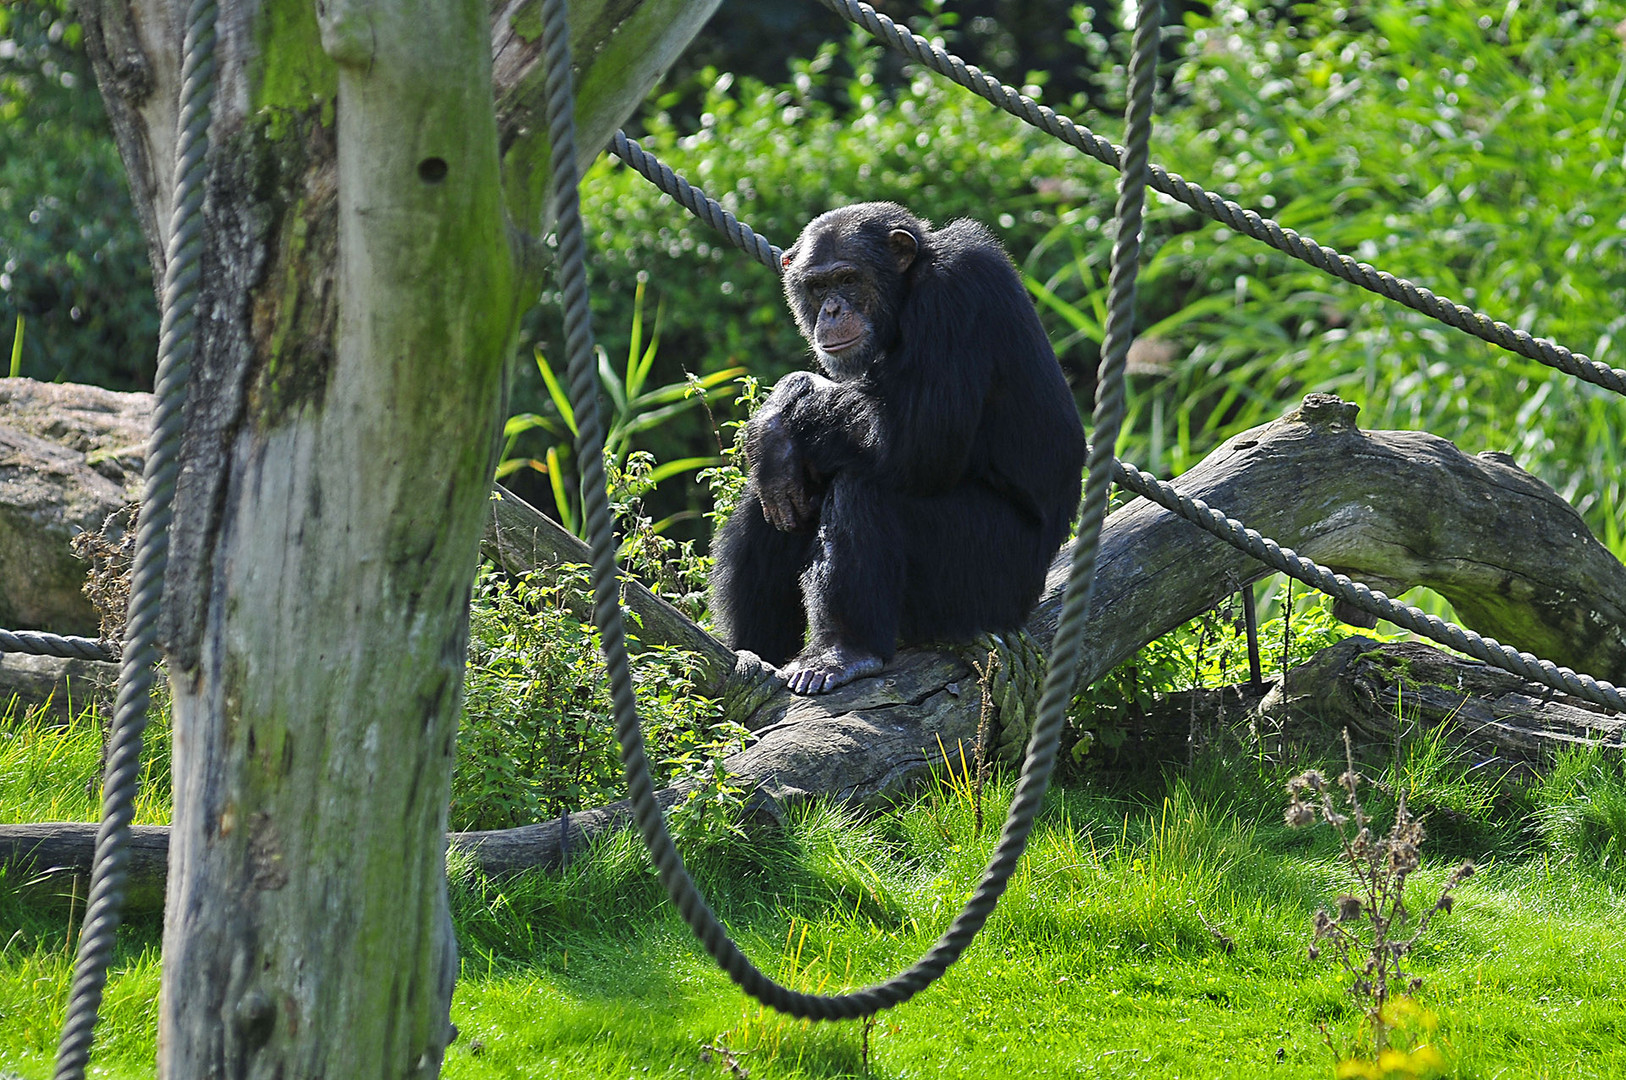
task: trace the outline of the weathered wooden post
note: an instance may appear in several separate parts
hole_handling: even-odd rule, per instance
[[[444,830],[467,629],[467,604],[503,413],[505,370],[519,313],[537,293],[537,264],[512,237],[539,232],[547,163],[545,125],[535,122],[543,75],[534,0],[488,4],[478,0],[263,0],[220,4],[198,344],[166,590],[164,633],[174,700],[175,793],[160,1020],[161,1076],[431,1077],[440,1071],[455,964],[443,871]],[[81,17],[158,270],[163,259],[185,3],[175,0],[89,0]],[[593,1],[574,8],[583,148],[596,153],[717,4],[717,0]]]

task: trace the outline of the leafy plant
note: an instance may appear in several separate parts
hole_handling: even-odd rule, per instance
[[[535,577],[512,581],[490,572],[479,579],[472,608],[464,713],[458,736],[458,758],[453,780],[451,820],[457,829],[501,828],[541,821],[566,811],[610,801],[624,793],[597,633],[581,614],[587,610],[585,567],[549,582]],[[700,778],[719,799],[728,794],[716,780],[712,760],[736,748],[742,733],[736,726],[716,721],[714,705],[695,690],[698,658],[680,650],[654,646],[635,652],[631,671],[657,782],[688,776]]]
[[[706,515],[715,534],[743,496],[748,474],[748,465],[745,460],[744,443],[747,419],[726,420],[720,427],[720,437],[724,432],[728,436],[722,451],[722,464],[699,472],[698,479],[707,484],[712,500],[712,510]],[[746,374],[736,380],[738,392],[734,402],[740,416],[749,417],[765,398],[766,392],[757,376]]]
[[[1619,12],[1599,4],[1527,3],[1497,15],[1444,0],[1389,0],[1360,6],[1297,6],[1289,13],[1223,0],[1197,20],[1175,82],[1185,101],[1164,118],[1163,163],[1324,243],[1618,367],[1626,299],[1619,223],[1626,214],[1626,163],[1620,151],[1622,81],[1626,71]],[[1626,552],[1621,506],[1626,506],[1626,431],[1618,397],[1468,337],[1166,205],[1155,211],[1144,320],[1149,329],[1177,309],[1230,298],[1194,319],[1146,333],[1167,343],[1166,362],[1132,380],[1137,439],[1124,453],[1182,471],[1221,438],[1273,417],[1304,391],[1329,390],[1361,405],[1363,426],[1427,429],[1470,449],[1503,449],[1574,502],[1600,537],[1618,553]]]
[[[725,393],[725,384],[744,373],[742,367],[733,367],[698,377],[685,371],[683,380],[652,389],[645,388],[657,355],[664,308],[657,308],[655,324],[646,347],[642,341],[646,274],[638,275],[625,369],[618,374],[601,346],[598,350],[598,378],[610,405],[604,440],[606,460],[614,466],[624,466],[635,436],[660,427],[698,405],[706,405]],[[570,397],[542,350],[536,349],[533,356],[553,409],[552,414],[522,413],[510,417],[504,427],[505,447],[495,476],[500,480],[526,467],[548,475],[560,521],[571,531],[581,535],[584,528],[578,510],[579,499],[570,494],[575,486],[564,465],[571,458],[578,425]],[[719,455],[683,457],[642,469],[639,481],[650,489],[664,479],[721,462]],[[541,459],[514,455],[523,436],[532,431],[541,431],[553,439]],[[654,531],[661,532],[670,521],[661,521]]]
[[[1246,680],[1249,671],[1248,642],[1239,603],[1234,598],[1155,640],[1077,694],[1069,711],[1069,725],[1078,738],[1073,744],[1073,761],[1081,761],[1097,740],[1111,750],[1122,744],[1126,731],[1162,697],[1185,690],[1223,687]],[[1351,629],[1333,614],[1333,601],[1319,593],[1294,597],[1291,581],[1280,575],[1263,585],[1262,614],[1275,607],[1277,615],[1261,620],[1257,634],[1266,680],[1346,637]],[[1364,630],[1365,634],[1386,640],[1402,637]]]

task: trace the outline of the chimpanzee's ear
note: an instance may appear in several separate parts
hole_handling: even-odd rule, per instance
[[[890,232],[888,241],[898,272],[902,273],[908,269],[917,255],[919,244],[917,237],[907,229],[897,228]]]

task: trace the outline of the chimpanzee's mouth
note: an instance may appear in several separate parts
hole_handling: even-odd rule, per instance
[[[838,353],[846,350],[858,344],[863,338],[862,333],[843,340],[831,342],[818,341],[818,348],[827,353]]]

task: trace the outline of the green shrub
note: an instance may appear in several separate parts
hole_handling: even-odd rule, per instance
[[[1216,689],[1248,682],[1250,675],[1248,643],[1239,593],[1231,599],[1142,647],[1135,654],[1078,692],[1069,708],[1067,742],[1072,764],[1082,761],[1099,741],[1110,752],[1122,745],[1127,735],[1142,726],[1141,717],[1167,695],[1193,689]],[[1335,617],[1331,598],[1306,591],[1277,574],[1259,586],[1248,586],[1263,596],[1257,637],[1263,679],[1268,682],[1347,636],[1351,628]],[[1360,631],[1385,641],[1401,635]],[[1290,603],[1293,611],[1284,618],[1282,613]]]
[[[454,829],[504,828],[545,820],[564,811],[599,805],[624,795],[607,684],[596,631],[577,612],[585,611],[585,567],[553,584],[534,578],[511,581],[491,573],[480,578],[471,612],[469,659],[452,794],[451,822]],[[632,672],[648,749],[658,784],[683,776],[710,777],[713,758],[738,746],[739,729],[714,721],[718,710],[695,690],[696,657],[677,650],[655,647],[633,653]]]

